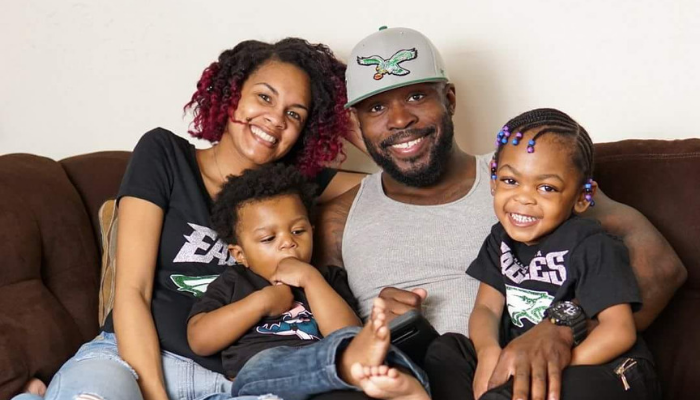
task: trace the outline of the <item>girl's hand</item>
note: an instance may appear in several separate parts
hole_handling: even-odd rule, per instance
[[[474,396],[475,399],[479,399],[488,389],[488,383],[495,368],[501,352],[501,348],[492,348],[490,349],[486,349],[479,353],[476,371],[473,384]]]

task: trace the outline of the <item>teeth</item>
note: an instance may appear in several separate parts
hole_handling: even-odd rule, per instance
[[[390,146],[392,147],[400,149],[407,149],[415,145],[424,139],[423,137],[404,143],[397,144]]]
[[[511,212],[511,216],[516,222],[523,223],[530,223],[535,221],[539,218],[512,213]]]
[[[257,127],[253,126],[251,126],[251,132],[254,134],[267,142],[274,144],[278,140],[272,136],[268,134],[261,129]]]

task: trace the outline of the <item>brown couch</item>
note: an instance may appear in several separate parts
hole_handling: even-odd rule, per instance
[[[0,399],[5,399],[16,393],[29,377],[36,376],[48,382],[59,366],[73,354],[81,344],[98,333],[98,295],[100,264],[100,242],[97,210],[104,201],[115,196],[129,157],[129,152],[101,152],[76,156],[59,161],[28,154],[0,155],[0,351]],[[643,212],[671,243],[688,269],[688,280],[659,318],[644,334],[655,356],[666,399],[696,399],[700,390],[700,316],[697,311],[700,304],[700,139],[674,141],[632,140],[597,145],[596,178],[608,195]]]

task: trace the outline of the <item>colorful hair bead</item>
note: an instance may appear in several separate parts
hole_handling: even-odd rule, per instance
[[[491,162],[490,166],[491,168],[491,178],[492,180],[496,180],[497,178],[496,172],[497,168],[497,163],[494,158]]]
[[[589,202],[591,207],[595,206],[595,202],[593,199],[593,186],[592,188],[593,179],[589,177],[588,182],[584,184],[584,188],[585,196],[584,195],[585,200]]]
[[[527,150],[528,153],[533,153],[534,151],[534,149],[535,141],[531,139],[530,141],[529,139]]]

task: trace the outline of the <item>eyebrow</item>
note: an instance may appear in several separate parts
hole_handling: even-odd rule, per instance
[[[301,215],[296,218],[292,220],[290,225],[292,225],[301,221],[306,220],[310,223],[310,221],[308,221],[308,217],[303,215]],[[254,233],[260,231],[268,230],[269,229],[273,229],[272,226],[268,225],[266,226],[260,227],[252,230]]]
[[[551,179],[556,179],[562,182],[566,182],[557,174],[541,174],[543,175],[539,175],[535,178],[538,180],[543,180],[553,178]],[[521,175],[516,169],[512,167],[508,164],[506,164],[498,168],[500,169],[498,170],[507,168],[512,171],[515,175],[519,176]]]
[[[267,83],[263,82],[261,82],[254,85],[262,85],[268,88],[271,92],[277,96],[279,95],[279,92],[273,87]],[[307,111],[308,113],[308,108],[305,106],[301,104],[295,103],[297,104],[292,104],[291,107],[294,107],[303,109]]]

